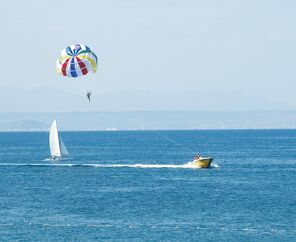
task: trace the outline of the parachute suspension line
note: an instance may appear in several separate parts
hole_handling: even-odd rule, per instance
[[[153,131],[158,134],[160,136],[173,143],[179,146],[193,154],[195,154],[197,153],[192,150],[179,143],[163,134],[162,134],[159,132],[155,130]]]

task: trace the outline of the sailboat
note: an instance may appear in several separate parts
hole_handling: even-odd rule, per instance
[[[54,120],[51,126],[50,131],[49,138],[50,150],[50,154],[51,154],[50,158],[54,160],[59,159],[61,159],[68,155],[68,152],[61,138],[59,138],[59,136],[57,126],[57,122],[58,121]]]

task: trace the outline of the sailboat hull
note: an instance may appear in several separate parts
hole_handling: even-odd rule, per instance
[[[202,158],[196,159],[189,163],[188,165],[192,167],[201,168],[209,168],[213,160],[213,158],[209,157],[205,157],[207,158]]]
[[[50,159],[53,160],[61,160],[61,157],[59,156],[51,156]]]

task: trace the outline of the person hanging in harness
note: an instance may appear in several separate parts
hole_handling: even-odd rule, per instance
[[[86,95],[88,100],[89,100],[90,103],[91,97],[91,93],[92,95],[91,91],[88,91]]]

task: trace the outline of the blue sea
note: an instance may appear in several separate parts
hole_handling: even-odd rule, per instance
[[[206,130],[204,131],[156,131],[62,132],[60,134],[71,156],[59,162],[53,162],[48,159],[49,155],[48,132],[0,132],[0,241],[296,241],[296,130]],[[215,158],[210,169],[189,169],[185,164],[193,158],[194,152]]]

